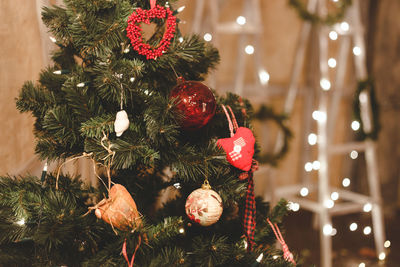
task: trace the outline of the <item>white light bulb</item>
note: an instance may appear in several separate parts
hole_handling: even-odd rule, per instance
[[[304,197],[308,195],[309,193],[309,189],[305,187],[303,187],[302,189],[301,187],[300,194],[300,195]]]
[[[331,88],[331,84],[329,80],[325,78],[322,78],[320,81],[320,85],[323,90],[327,91]]]
[[[332,229],[333,229],[331,224],[325,224],[323,227],[323,234],[326,235],[331,235],[332,231]]]
[[[372,231],[371,227],[370,226],[366,226],[363,230],[363,232],[365,235],[369,235]]]
[[[312,116],[313,119],[318,121],[322,122],[326,121],[326,114],[327,113],[323,112],[316,110],[317,111],[313,111]]]
[[[342,184],[344,187],[348,187],[350,184],[351,183],[349,178],[345,178],[342,180]]]
[[[134,82],[135,80],[134,76],[133,78],[132,76],[130,79],[130,82]]]
[[[356,46],[354,47],[353,48],[353,54],[357,56],[361,55],[361,51],[362,52],[360,47]]]
[[[256,261],[259,263],[260,263],[263,257],[263,253],[262,253],[257,257]]]
[[[389,248],[391,246],[391,242],[388,240],[387,239],[384,243],[384,247],[387,248]]]
[[[85,86],[85,84],[86,83],[82,82],[78,84],[77,83],[77,87],[81,88]]]
[[[358,156],[358,152],[354,150],[352,151],[351,151],[350,155],[351,159],[356,159]]]
[[[127,52],[128,54],[130,50],[131,49],[128,48],[124,49],[124,51],[125,55]]]
[[[311,162],[307,162],[304,167],[306,172],[308,172],[312,171],[313,167],[313,164]]]
[[[332,228],[331,236],[335,236],[337,233],[337,229],[336,228]]]
[[[259,74],[259,78],[262,85],[263,85],[267,84],[270,78],[270,76],[268,72],[264,70],[260,70],[258,74]]]
[[[238,16],[236,20],[236,23],[242,26],[242,25],[246,24],[246,18],[243,16]]]
[[[340,26],[341,29],[346,32],[347,31],[348,31],[350,27],[348,23],[344,21],[344,22],[341,23]]]
[[[299,210],[300,209],[300,205],[297,203],[293,202],[289,202],[288,205],[288,209],[293,211],[295,212]]]
[[[178,39],[180,43],[182,43],[184,39],[182,38],[184,37],[179,37]]]
[[[246,240],[245,240],[243,240],[245,250],[246,248],[247,250],[248,244]]]
[[[247,45],[245,48],[245,52],[250,55],[254,53],[254,47],[251,45]]]
[[[317,135],[313,133],[312,133],[308,135],[308,143],[311,145],[315,145],[317,142]]]
[[[177,11],[178,13],[182,12],[185,8],[185,6],[182,6],[178,8]]]
[[[357,121],[352,121],[351,126],[352,130],[356,131],[359,130],[360,126],[360,123]]]
[[[381,252],[378,257],[380,261],[381,260],[383,260],[387,257],[386,256],[385,252]]]
[[[23,218],[18,221],[16,223],[21,226],[25,224],[25,220]]]
[[[313,161],[312,165],[314,170],[319,170],[321,166],[321,163],[320,162],[316,160],[317,161]]]
[[[360,267],[365,267],[366,266],[364,262],[362,262],[357,266]]]
[[[324,206],[329,209],[334,207],[334,201],[330,199],[326,199],[324,202]]]
[[[208,42],[212,40],[212,35],[209,33],[205,33],[203,39],[204,37],[204,40]]]
[[[335,68],[337,64],[336,59],[332,58],[329,58],[328,61],[328,66],[331,68]]]
[[[57,39],[56,41],[56,38],[55,38],[51,36],[49,37],[52,42],[55,43],[56,43]]]
[[[53,74],[57,74],[58,75],[62,74],[62,71],[61,70],[60,70],[53,71]]]
[[[174,183],[173,186],[177,189],[181,189],[181,186],[179,182],[178,183]]]
[[[335,31],[330,31],[329,34],[329,38],[332,40],[337,40],[338,38],[338,33]]]
[[[363,207],[363,211],[366,212],[370,212],[372,209],[372,204],[370,203],[366,203]]]
[[[275,261],[279,256],[278,255],[274,255],[273,258]]]
[[[357,230],[358,226],[357,223],[353,222],[354,223],[351,223],[349,227],[350,231],[354,231]]]
[[[185,231],[183,227],[179,228],[179,233],[183,234]]]
[[[337,192],[332,192],[331,195],[331,199],[335,201],[339,199],[339,193]]]

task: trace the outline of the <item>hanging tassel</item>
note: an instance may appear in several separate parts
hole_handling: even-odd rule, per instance
[[[269,219],[268,217],[267,220],[267,221],[271,227],[277,239],[281,245],[284,253],[283,254],[285,260],[290,262],[296,265],[296,263],[294,260],[293,255],[290,251],[277,225],[278,224],[273,225]]]

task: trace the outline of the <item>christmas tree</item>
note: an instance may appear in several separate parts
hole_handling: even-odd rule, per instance
[[[59,162],[59,167],[52,173],[43,173],[42,177],[0,177],[0,263],[4,266],[115,266],[192,266],[289,266],[295,263],[285,245],[283,252],[274,248],[276,237],[282,242],[277,226],[286,212],[286,203],[282,201],[273,209],[259,198],[254,198],[252,175],[257,166],[257,144],[253,160],[254,140],[250,123],[253,113],[249,102],[234,94],[218,97],[206,86],[200,82],[219,61],[218,51],[195,35],[182,36],[178,28],[179,20],[172,2],[140,0],[65,0],[65,6],[44,8],[42,18],[54,37],[59,48],[52,55],[54,65],[43,70],[37,83],[25,82],[16,103],[20,112],[31,112],[35,118],[36,152],[42,160]],[[91,159],[97,176],[101,182],[97,189],[84,184],[81,178],[59,173],[63,163],[82,157]],[[172,188],[173,193],[167,202],[157,206],[158,198],[165,190]],[[154,31],[144,39],[141,22],[155,25]]]

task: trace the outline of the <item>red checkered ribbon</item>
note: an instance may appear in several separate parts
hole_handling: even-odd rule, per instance
[[[248,179],[248,183],[246,197],[243,226],[244,226],[244,234],[246,238],[248,246],[247,247],[248,251],[251,251],[255,245],[254,239],[256,223],[256,205],[254,191],[253,172],[258,169],[258,162],[253,159],[252,163],[252,167],[250,171],[241,173],[238,178],[241,180]],[[235,131],[239,128],[234,114],[230,106],[225,107],[223,104],[222,107],[228,120],[230,132],[231,136],[233,136]],[[232,117],[232,121],[227,110],[228,109]]]
[[[293,255],[290,251],[277,225],[278,224],[272,224],[268,217],[267,220],[267,221],[271,227],[277,239],[281,245],[282,247],[283,253],[284,251],[283,255],[286,261],[289,261],[295,265],[296,265],[296,262],[294,260]]]

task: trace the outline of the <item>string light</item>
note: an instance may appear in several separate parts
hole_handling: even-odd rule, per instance
[[[238,16],[236,20],[236,23],[242,26],[242,25],[246,24],[246,18],[243,16]]]
[[[348,31],[350,27],[348,23],[344,21],[344,23],[343,21],[340,25],[341,30],[344,30],[342,31],[347,32]]]
[[[304,167],[306,172],[311,172],[313,168],[313,164],[311,162],[307,162]]]
[[[299,203],[291,202],[289,202],[288,205],[288,209],[293,211],[296,212],[300,209],[300,207]]]
[[[351,223],[349,227],[350,231],[356,231],[358,227],[357,223],[353,222],[354,223]]]
[[[182,12],[185,8],[185,6],[182,6],[178,8],[177,11],[178,13]]]
[[[336,61],[337,60],[333,58],[329,58],[328,61],[328,66],[331,68],[335,68],[337,63]]]
[[[312,116],[313,119],[318,121],[322,122],[326,121],[326,114],[327,113],[323,112],[316,110],[317,111],[313,111]]]
[[[135,80],[134,76],[133,78],[132,76],[130,79],[130,82],[134,82]]]
[[[245,240],[243,240],[245,250],[246,248],[247,250],[248,244],[246,240]]]
[[[357,46],[356,46],[354,47],[353,48],[353,54],[357,56],[361,55],[361,48]]]
[[[329,38],[332,40],[337,40],[338,38],[338,33],[335,31],[330,31],[329,34]]]
[[[323,234],[326,235],[331,235],[333,229],[331,224],[325,224],[323,227]]]
[[[357,266],[360,267],[365,267],[366,266],[364,262],[362,262]]]
[[[54,43],[58,42],[57,41],[56,38],[55,38],[51,36],[48,38]]]
[[[351,150],[350,156],[352,159],[356,159],[358,156],[358,152],[354,150],[352,152]]]
[[[204,40],[208,42],[212,40],[212,35],[209,33],[205,33],[203,39],[204,37]]]
[[[77,87],[81,88],[85,86],[87,84],[84,82],[80,82],[82,83],[77,84]]]
[[[254,53],[254,47],[251,45],[247,45],[245,48],[245,52],[250,55]]]
[[[332,228],[331,236],[335,236],[337,233],[337,229],[336,228]]]
[[[333,208],[334,206],[334,201],[330,199],[326,199],[324,202],[324,206],[329,209]]]
[[[331,199],[335,201],[339,199],[339,193],[337,192],[332,192],[331,195]]]
[[[174,183],[173,186],[177,189],[181,189],[181,185],[178,181],[178,183]]]
[[[344,187],[348,187],[350,184],[351,183],[349,178],[345,178],[342,180],[342,184]]]
[[[325,78],[322,78],[320,81],[320,85],[323,90],[327,91],[331,88],[331,84],[329,80]]]
[[[16,223],[21,226],[25,224],[25,220],[23,218],[18,221]]]
[[[314,170],[319,170],[321,165],[321,163],[320,162],[316,160],[317,161],[313,161],[312,165]]]
[[[259,264],[263,258],[263,253],[261,253],[257,258],[256,260]]]
[[[258,74],[259,74],[259,78],[262,85],[263,85],[267,84],[270,78],[270,76],[268,72],[264,70],[260,70]]]
[[[274,255],[273,258],[275,260],[280,257],[278,255]]]
[[[178,39],[180,43],[182,43],[184,39],[182,38],[184,37],[179,37]]]
[[[314,133],[312,133],[308,135],[308,143],[311,145],[315,145],[317,142],[317,135]]]
[[[380,261],[381,260],[383,260],[387,257],[386,256],[385,252],[381,252],[378,257]]]
[[[300,195],[304,197],[308,195],[309,193],[309,189],[305,187],[303,187],[302,189],[301,187],[300,194]]]
[[[371,227],[370,226],[366,226],[363,230],[363,232],[365,235],[369,235],[372,231]]]
[[[372,209],[372,204],[370,203],[366,203],[363,207],[363,211],[366,212],[370,212]]]
[[[125,55],[127,53],[129,53],[130,49],[128,48],[127,47],[124,51]]]
[[[387,248],[389,248],[391,246],[391,242],[388,240],[387,239],[384,243],[384,247]]]
[[[351,126],[352,130],[356,131],[359,130],[360,126],[360,123],[357,121],[352,121]]]
[[[179,227],[179,233],[182,234],[186,231],[185,230],[182,226],[180,229]]]

